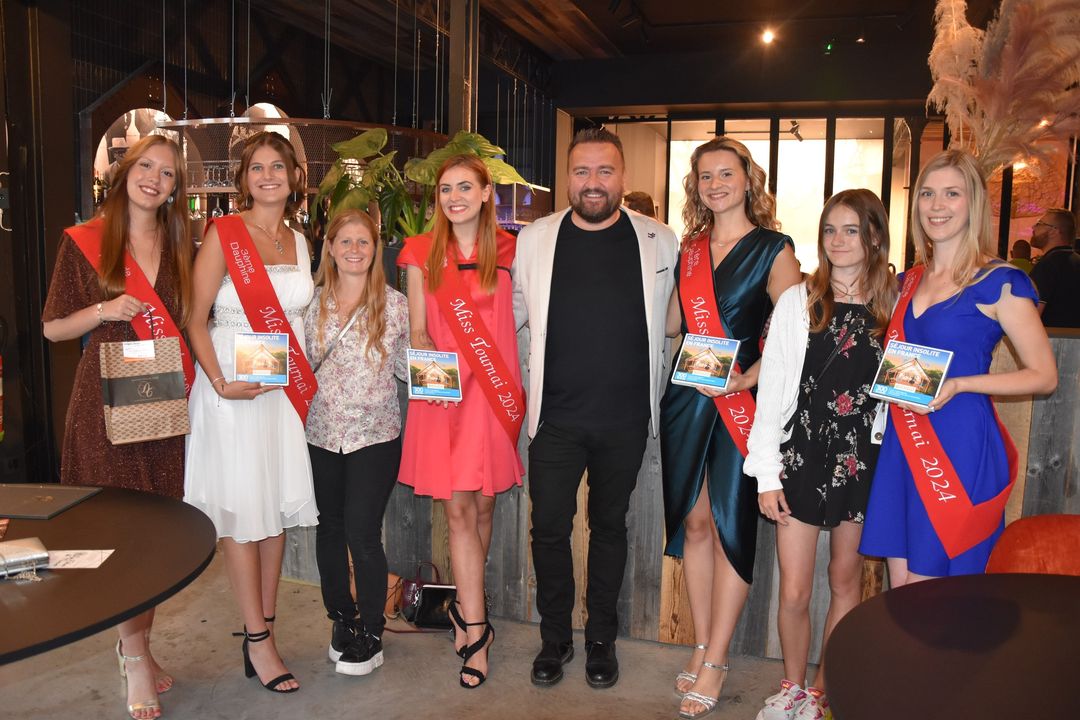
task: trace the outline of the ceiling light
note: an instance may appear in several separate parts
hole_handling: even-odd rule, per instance
[[[1043,118],[1038,124],[1038,127],[1043,128],[1050,126],[1052,124],[1051,120],[1047,118]]]
[[[823,53],[830,56],[835,47],[835,39],[830,39],[824,43]]]
[[[1014,163],[1012,167],[1014,171],[1021,171],[1027,168],[1028,164],[1023,161],[1019,161]]]
[[[775,35],[774,31],[770,28],[765,28],[762,34],[761,38],[763,43],[767,44],[771,44],[775,39]]]

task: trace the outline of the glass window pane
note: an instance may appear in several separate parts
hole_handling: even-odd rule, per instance
[[[649,194],[657,211],[657,217],[663,220],[665,208],[664,194],[665,186],[665,172],[667,141],[667,122],[632,122],[607,124],[606,128],[619,136],[623,146],[625,161],[624,193],[637,191]]]
[[[777,176],[777,216],[782,226],[782,231],[793,238],[797,257],[804,272],[812,272],[817,266],[817,230],[823,202],[825,146],[825,119],[781,119],[778,169]]]
[[[906,121],[896,119],[894,128],[893,151],[890,170],[891,185],[890,204],[886,209],[889,217],[890,235],[890,244],[889,260],[899,273],[904,270],[904,251],[906,243],[906,235],[910,190],[908,186],[908,177],[911,158],[911,133]]]
[[[836,139],[834,155],[834,174],[833,193],[848,189],[865,188],[880,196],[882,181],[882,156],[884,145],[884,118],[843,118],[836,121]]]

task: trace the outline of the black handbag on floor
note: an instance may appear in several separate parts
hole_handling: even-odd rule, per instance
[[[442,584],[439,569],[431,562],[418,563],[415,578],[403,580],[402,616],[408,621],[420,628],[443,629],[451,629],[452,623],[449,614],[449,607],[456,597],[456,586]],[[423,572],[425,566],[432,568],[435,582],[430,582],[424,579]]]

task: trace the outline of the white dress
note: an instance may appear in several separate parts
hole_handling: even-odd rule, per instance
[[[218,397],[203,369],[199,366],[189,400],[191,431],[186,443],[184,500],[207,514],[214,523],[219,537],[229,537],[238,542],[256,541],[281,534],[286,527],[317,525],[317,515],[305,429],[284,391],[267,392],[249,400],[229,400]],[[267,265],[270,281],[301,348],[305,348],[303,314],[314,293],[306,240],[295,231],[297,265]],[[230,276],[227,272],[215,300],[210,334],[223,377],[234,380],[234,333],[252,331]]]

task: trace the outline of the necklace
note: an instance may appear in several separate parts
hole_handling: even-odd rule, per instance
[[[266,228],[253,220],[250,220],[252,224],[259,229],[268,237],[272,240],[278,253],[282,255],[285,255],[285,250],[277,237],[277,233],[272,233]]]
[[[853,291],[857,289],[858,282],[847,286],[841,282],[833,278],[829,279],[835,293],[839,295],[841,299],[846,298],[853,300],[856,298],[857,294]]]

